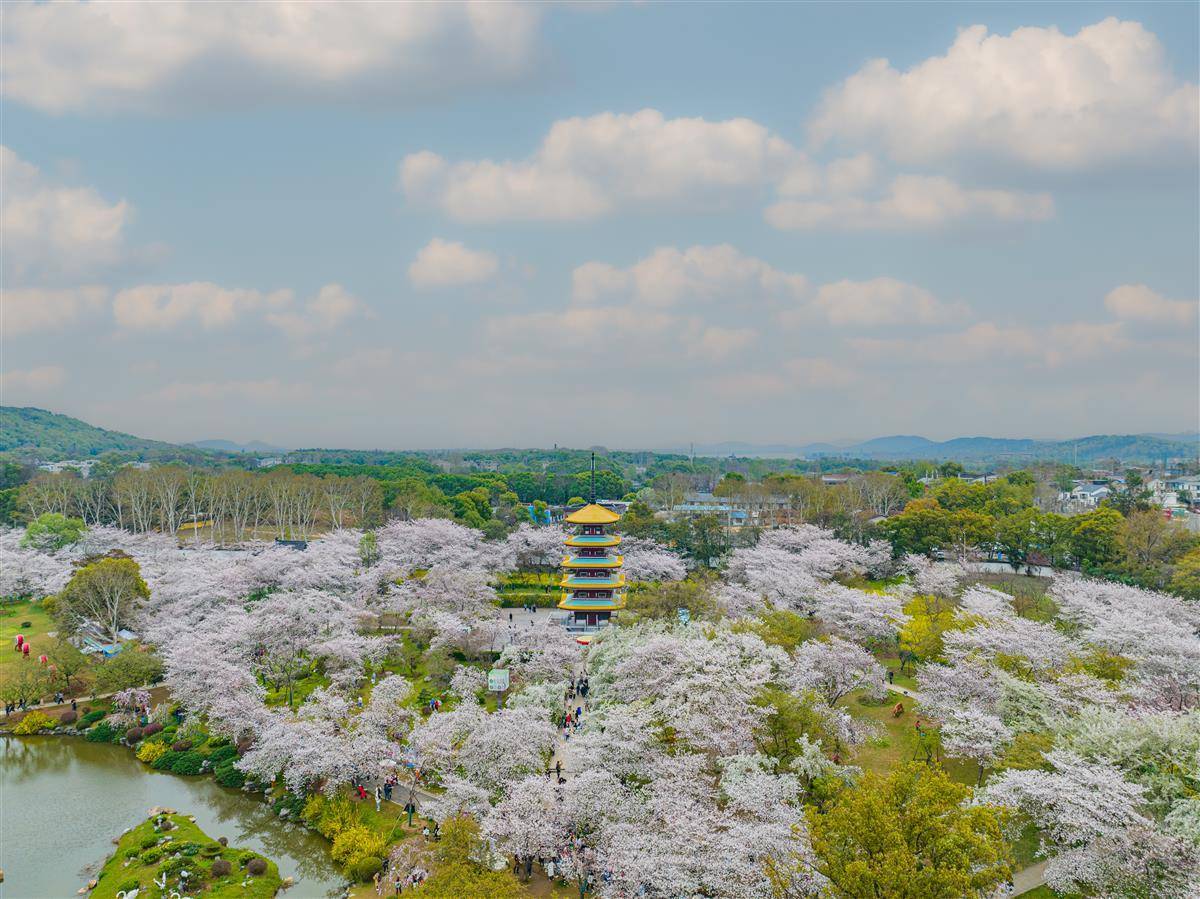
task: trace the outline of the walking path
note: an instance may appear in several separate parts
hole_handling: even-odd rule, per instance
[[[1014,873],[1012,880],[1013,886],[1013,895],[1018,896],[1031,891],[1045,884],[1045,872],[1048,862],[1044,860]]]
[[[921,701],[921,697],[918,692],[902,686],[890,683],[888,683],[884,686],[890,691],[900,694],[917,701]]]

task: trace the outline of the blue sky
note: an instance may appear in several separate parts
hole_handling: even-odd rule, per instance
[[[729,439],[795,443],[883,434],[1047,436],[1195,428],[1198,412],[1197,6],[1193,4],[615,4],[602,6],[185,4],[123,5],[8,5],[4,22],[4,403],[38,405],[161,439],[257,438],[295,445],[409,447],[560,444],[654,446]]]

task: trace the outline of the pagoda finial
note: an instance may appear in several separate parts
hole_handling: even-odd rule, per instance
[[[591,493],[590,500],[591,504],[595,504],[596,500],[596,468],[595,453],[594,450],[591,454]]]

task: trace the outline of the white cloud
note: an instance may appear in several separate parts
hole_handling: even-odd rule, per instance
[[[818,143],[834,139],[851,145],[880,144],[895,159],[905,163],[923,163],[972,156],[1004,159],[1039,169],[1064,170],[1134,158],[1156,158],[1175,155],[1193,165],[1198,129],[1198,86],[1181,81],[1169,71],[1160,41],[1139,23],[1108,19],[1066,36],[1055,28],[1021,27],[1008,36],[989,35],[984,25],[963,29],[945,55],[930,58],[901,73],[883,59],[876,59],[829,92],[811,124],[811,135]]]
[[[911,323],[925,325],[944,324],[961,318],[968,312],[964,304],[943,302],[926,289],[888,277],[881,277],[865,281],[843,280],[821,286],[817,291],[812,305],[816,311],[834,326],[843,327],[859,326],[870,327]]]
[[[411,283],[418,288],[438,288],[482,283],[491,279],[497,272],[499,263],[496,255],[489,252],[471,250],[461,243],[435,238],[419,251],[413,263],[409,266],[408,275]]]
[[[410,200],[433,205],[456,221],[489,222],[516,220],[571,221],[594,219],[623,207],[685,206],[693,208],[711,205],[732,193],[754,190],[783,179],[809,165],[803,154],[762,125],[744,118],[713,122],[700,118],[667,118],[652,108],[630,114],[604,113],[555,121],[533,157],[517,161],[476,160],[451,163],[429,150],[407,156],[401,164],[400,184]]]
[[[718,359],[724,359],[743,351],[759,337],[758,332],[751,328],[736,328],[712,326],[706,326],[701,329],[695,338],[687,340],[688,352],[694,355]]]
[[[269,311],[265,318],[292,340],[306,340],[330,332],[348,319],[357,315],[368,315],[369,311],[360,301],[338,284],[329,284],[321,288],[318,294],[297,310],[287,308],[282,311]]]
[[[685,302],[724,300],[729,304],[753,304],[757,301],[773,300],[796,301],[804,295],[809,283],[803,275],[779,271],[763,260],[745,255],[728,244],[713,246],[694,246],[682,251],[673,247],[660,247],[648,257],[623,270],[597,261],[586,263],[573,271],[572,299],[580,303],[593,303],[606,296],[623,296],[634,302],[666,308]]]
[[[764,216],[770,224],[780,229],[807,230],[830,228],[841,230],[886,230],[931,229],[971,221],[1011,223],[1046,220],[1054,215],[1054,202],[1049,194],[988,189],[964,188],[948,178],[937,176],[900,175],[892,180],[886,194],[876,200],[844,194],[812,199],[786,199],[768,208]],[[850,168],[846,182],[857,185],[852,179],[856,172]]]
[[[49,365],[22,370],[10,370],[0,374],[0,392],[5,394],[3,402],[11,404],[15,401],[8,395],[11,390],[19,393],[41,394],[60,386],[65,382],[66,373],[63,367],[56,365]]]
[[[90,273],[118,263],[124,254],[124,230],[133,212],[127,201],[107,202],[91,187],[70,187],[49,182],[37,167],[23,160],[8,147],[0,146],[0,229],[4,233],[6,263],[17,277],[49,277]]]
[[[60,330],[78,323],[80,319],[103,309],[110,292],[105,288],[94,285],[71,289],[17,288],[6,290],[0,296],[0,329],[7,338],[40,331]]]
[[[180,108],[221,108],[276,101],[363,102],[417,98],[514,79],[527,71],[536,53],[541,10],[534,4],[501,2],[373,3],[299,2],[268,0],[252,3],[212,3],[200,1],[145,4],[50,2],[5,4],[3,96],[52,113],[122,110],[178,112]]]
[[[198,324],[206,329],[228,326],[244,315],[268,309],[283,309],[292,302],[292,291],[284,290],[267,293],[250,289],[228,289],[209,282],[194,282],[182,284],[144,285],[120,291],[115,297],[113,311],[118,327],[131,331],[165,331],[187,324]]]
[[[1105,305],[1113,315],[1122,320],[1169,325],[1173,324],[1186,325],[1197,315],[1197,301],[1175,300],[1167,299],[1145,285],[1120,285],[1111,291],[1105,298]]]
[[[182,284],[144,285],[120,291],[113,300],[113,314],[119,329],[129,332],[161,332],[194,326],[209,330],[228,327],[238,322],[259,317],[293,340],[303,340],[327,333],[353,316],[369,312],[362,303],[338,284],[324,285],[317,294],[305,303],[297,306],[293,290],[283,289],[270,292],[241,288],[225,288],[209,282],[194,282]]]

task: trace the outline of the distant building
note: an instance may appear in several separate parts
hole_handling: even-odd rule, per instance
[[[256,468],[269,468],[284,464],[284,459],[280,457],[267,457],[265,458],[260,458],[256,460]]]
[[[1085,508],[1095,508],[1112,493],[1110,487],[1104,484],[1085,483],[1076,484],[1067,496],[1069,501]]]
[[[38,470],[53,473],[60,473],[66,471],[74,471],[84,478],[90,477],[91,470],[97,464],[96,460],[63,460],[54,462],[42,462],[37,465]]]

